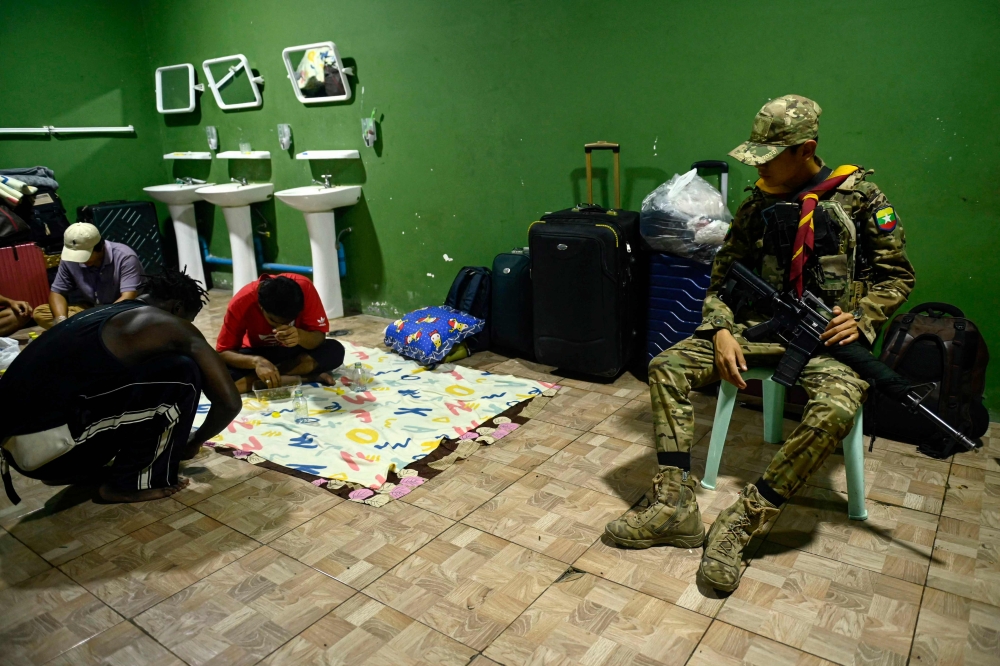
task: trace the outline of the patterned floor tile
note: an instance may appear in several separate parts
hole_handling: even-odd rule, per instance
[[[476,650],[482,650],[491,642],[554,581],[566,570],[565,564],[499,538],[464,525],[455,525],[364,590],[365,594]]]
[[[941,515],[947,517],[1000,529],[1000,471],[996,472],[970,467],[955,465],[951,471],[945,500]]]
[[[484,651],[484,655],[502,664],[588,664],[633,664],[647,666],[681,666],[687,661],[711,622],[709,618],[589,574],[551,585],[505,632]]]
[[[57,569],[51,569],[34,577],[0,591],[0,659],[5,664],[43,664],[81,643],[121,622],[121,617]]]
[[[962,521],[943,516],[940,520],[927,579],[927,586],[1000,607],[1000,528],[978,523]]]
[[[307,482],[276,471],[267,470],[263,473],[202,501],[193,508],[265,544],[344,500]]]
[[[79,503],[85,497],[90,497],[94,495],[95,488],[89,488],[58,486],[49,486],[40,481],[23,476],[11,469],[12,481],[15,489],[21,499],[20,504],[12,504],[5,493],[0,493],[0,526],[7,527],[17,523],[20,519],[55,505],[70,506],[75,503]]]
[[[653,430],[652,409],[649,401],[639,398],[631,401],[609,416],[592,428],[591,432],[638,444],[652,448],[656,446]]]
[[[938,666],[964,664],[968,666],[986,666],[1000,663],[1000,608],[937,590],[929,588],[924,591],[911,657],[911,663],[926,666]]]
[[[600,383],[565,377],[560,378],[558,383],[563,386],[631,400],[648,391],[648,385],[639,382],[628,373],[624,373],[615,383]]]
[[[331,665],[346,666],[466,666],[476,651],[362,594],[358,594],[318,621],[263,662],[267,666]]]
[[[583,435],[563,448],[537,468],[534,472],[620,498],[631,504],[637,500],[646,492],[657,469],[655,451],[645,446],[591,432]]]
[[[518,358],[514,358],[492,366],[488,368],[489,372],[496,374],[507,374],[543,382],[559,384],[562,378],[551,373],[555,368],[523,359]]]
[[[718,620],[840,664],[879,663],[904,664],[909,653],[922,590],[921,586],[871,571],[782,546],[765,542],[743,576],[739,587],[727,600],[717,616]]]
[[[350,501],[341,503],[273,541],[272,547],[359,590],[363,588],[452,525],[453,521],[403,502],[392,502],[380,508]]]
[[[802,651],[719,621],[715,621],[709,628],[689,661],[688,666],[826,666],[833,663]]]
[[[697,573],[703,552],[702,548],[688,549],[669,547],[657,547],[645,549],[628,549],[618,547],[604,535],[572,564],[576,568],[676,605],[713,618],[723,604],[723,596],[698,580]]]
[[[547,460],[585,432],[536,420],[530,420],[512,433],[498,440],[493,445],[481,447],[474,455],[480,458],[490,460],[525,471],[530,471]]]
[[[563,387],[539,413],[535,418],[539,420],[579,430],[589,430],[628,403],[629,399],[567,387]]]
[[[850,520],[847,511],[847,494],[806,486],[783,509],[766,539],[770,542],[802,550],[840,562],[922,585],[925,581],[938,521],[934,515],[872,501],[866,502],[869,516],[867,521]]]
[[[877,458],[878,452],[866,455],[866,477],[870,475],[874,476],[874,481],[868,493],[868,498],[888,504],[892,504],[934,514],[940,514],[950,465],[946,462],[921,456],[913,456],[885,449]],[[870,465],[869,460],[874,460],[875,464]]]
[[[181,464],[180,471],[181,475],[189,479],[190,483],[187,488],[171,497],[186,505],[191,506],[204,499],[216,494],[263,473],[266,469],[241,460],[222,455],[203,447],[203,453],[194,459]]]
[[[471,457],[457,462],[444,472],[403,497],[403,501],[438,514],[452,520],[460,520],[523,476],[525,471],[486,459],[477,457]]]
[[[509,361],[509,357],[500,354],[492,351],[482,351],[474,354],[464,359],[458,360],[455,364],[464,367],[492,371],[491,368],[502,363]]]
[[[111,543],[74,559],[60,567],[64,572],[122,615],[128,618],[136,615],[259,547],[257,542],[192,509],[185,509],[162,520],[139,529]]]
[[[468,666],[501,666],[501,665],[486,657],[481,654],[475,657],[471,662],[469,662]]]
[[[143,613],[135,619],[136,624],[192,666],[210,663],[236,665],[256,663],[298,634],[354,594],[352,589],[264,545],[249,555],[220,570]]]
[[[532,472],[464,519],[467,524],[567,563],[572,563],[599,537],[608,521],[618,517],[628,509],[629,503],[618,498],[560,481]]]
[[[958,465],[967,466],[994,472],[1000,472],[1000,423],[991,423],[988,432],[981,438],[984,446],[972,452],[967,452],[954,456],[954,463]]]
[[[21,543],[14,537],[5,531],[0,530],[0,589],[19,583],[50,568],[48,563]]]
[[[44,508],[18,518],[4,519],[1,526],[38,554],[54,565],[61,564],[183,509],[183,505],[170,498],[138,503],[118,504],[98,504],[91,499],[96,493],[96,488],[67,487],[47,502]]]
[[[49,662],[49,666],[133,666],[183,666],[183,662],[161,645],[146,635],[134,625],[128,622],[122,622],[64,653],[54,660]]]

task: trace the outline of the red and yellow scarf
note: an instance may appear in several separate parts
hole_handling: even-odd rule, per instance
[[[789,281],[800,298],[804,290],[803,279],[804,267],[814,248],[814,228],[813,219],[814,211],[821,196],[825,193],[838,187],[852,174],[859,168],[853,165],[843,165],[834,170],[826,179],[810,189],[800,193],[795,197],[801,204],[800,219],[794,243],[789,276]],[[767,187],[759,180],[757,186],[767,192],[778,193],[772,188]]]

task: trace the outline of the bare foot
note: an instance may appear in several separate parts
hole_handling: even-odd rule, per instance
[[[336,386],[336,378],[332,374],[327,372],[324,372],[314,376],[313,380],[321,383],[327,386]]]
[[[149,489],[137,491],[125,491],[113,489],[106,484],[101,486],[99,490],[100,497],[106,501],[118,503],[139,502],[149,501],[168,497],[180,491],[189,485],[190,480],[181,476],[177,483],[166,487]]]

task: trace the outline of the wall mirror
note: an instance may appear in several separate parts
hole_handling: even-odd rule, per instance
[[[181,64],[157,68],[155,72],[155,82],[157,109],[160,114],[184,113],[194,111],[196,104],[196,91],[204,91],[204,84],[196,84],[195,71],[193,64]]]
[[[329,41],[285,48],[282,53],[284,62],[297,99],[304,104],[350,100],[352,94],[347,75],[353,74],[353,69],[344,67],[334,43]]]
[[[225,110],[258,107],[263,103],[258,85],[263,83],[263,78],[254,75],[245,56],[240,54],[205,60],[202,65],[210,88],[219,107]]]

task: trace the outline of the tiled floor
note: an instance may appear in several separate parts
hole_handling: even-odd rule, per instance
[[[399,500],[379,509],[343,500],[297,479],[209,452],[183,466],[192,485],[169,500],[127,506],[94,503],[92,488],[54,487],[15,477],[22,504],[0,501],[0,664],[320,664],[638,666],[672,665],[957,664],[1000,665],[1000,425],[994,424],[984,450],[945,461],[927,460],[907,445],[879,440],[865,459],[869,521],[848,521],[844,459],[836,454],[749,548],[743,583],[733,595],[720,595],[695,580],[701,549],[622,550],[602,538],[603,525],[636,502],[647,488],[654,460],[650,405],[645,385],[628,375],[609,385],[559,377],[552,368],[487,352],[464,361],[466,365],[561,383],[565,387],[531,422]],[[759,412],[735,410],[716,491],[698,490],[703,519],[708,525],[766,466],[777,447],[763,443]],[[358,343],[378,346],[386,320],[359,315],[330,323]],[[715,399],[696,394],[695,474],[703,469]],[[216,336],[227,299],[217,294],[197,323],[210,339]]]

